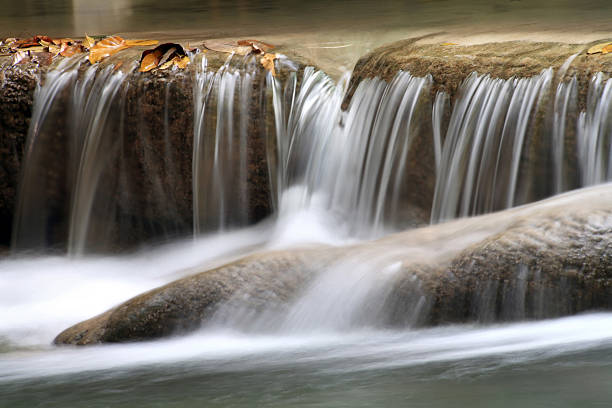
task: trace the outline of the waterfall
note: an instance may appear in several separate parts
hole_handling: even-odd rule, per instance
[[[611,117],[612,83],[600,73],[591,78],[584,110],[578,112],[579,82],[576,77],[565,78],[571,59],[555,74],[550,68],[530,78],[497,79],[474,73],[465,78],[456,95],[432,91],[435,84],[431,76],[419,77],[400,71],[388,82],[378,78],[362,79],[348,98],[349,72],[337,82],[310,66],[302,70],[281,55],[276,61],[278,76],[265,71],[254,56],[230,55],[218,69],[211,68],[205,55],[194,55],[191,70],[158,76],[134,72],[135,63],[124,64],[115,56],[100,66],[88,66],[82,58],[67,58],[49,71],[43,84],[36,89],[11,243],[15,249],[55,248],[76,254],[180,237],[241,228],[275,214],[279,226],[299,212],[321,213],[334,230],[345,237],[371,238],[404,228],[505,209],[578,187],[612,180]]]
[[[602,72],[592,77],[587,98],[587,108],[585,112],[581,112],[578,123],[578,136],[577,145],[581,174],[582,185],[590,185],[612,180],[612,83],[609,79],[604,81]]]
[[[552,68],[532,78],[504,80],[471,74],[463,83],[458,100],[453,110],[441,155],[441,164],[437,177],[432,216],[434,222],[507,208],[517,204],[517,192],[519,180],[519,169],[528,132],[538,110],[552,80]]]
[[[404,72],[399,72],[390,83],[377,79],[364,80],[358,86],[346,111],[341,108],[349,78],[346,74],[336,87],[326,75],[307,67],[301,87],[292,106],[287,123],[286,143],[280,150],[283,185],[290,187],[300,187],[303,192],[297,200],[291,195],[281,196],[281,203],[288,207],[318,207],[338,215],[347,225],[347,233],[368,236],[381,234],[387,225],[401,224],[401,208],[400,195],[405,194],[407,162],[413,140],[420,132],[422,107],[426,104],[432,77],[418,78]]]

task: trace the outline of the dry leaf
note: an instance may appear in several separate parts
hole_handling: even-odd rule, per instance
[[[237,44],[241,46],[248,46],[252,47],[252,51],[256,53],[262,53],[262,54],[267,52],[271,49],[275,48],[273,45],[256,40],[253,40],[249,39],[247,40],[241,40],[237,41]]]
[[[61,48],[59,46],[52,44],[47,47],[49,52],[55,55],[59,54],[61,52]]]
[[[22,51],[37,52],[41,52],[45,51],[45,47],[40,45],[36,45],[38,46],[33,46],[25,48],[21,48],[18,50]]]
[[[459,45],[456,43],[449,42],[445,42],[440,44],[442,46],[448,46]]]
[[[179,58],[178,56],[174,58],[175,64],[179,69],[185,69],[190,62],[190,58],[188,56],[180,57]]]
[[[610,45],[612,45],[612,42],[608,42],[606,43],[602,43],[595,45],[591,47],[587,50],[587,54],[593,54],[602,53],[604,48],[605,48]]]
[[[604,54],[611,53],[612,51],[612,44],[610,44],[608,45],[602,49],[602,54]]]
[[[125,43],[129,46],[147,46],[156,45],[160,42],[156,40],[125,40]]]
[[[67,45],[64,47],[65,44],[62,44],[62,48],[61,48],[59,53],[61,56],[68,57],[74,56],[75,54],[82,53],[83,49],[81,45]]]
[[[85,33],[85,38],[83,42],[83,44],[86,48],[90,49],[91,48],[95,45],[95,40],[91,37],[86,34]]]
[[[143,54],[140,65],[139,72],[147,72],[157,67],[159,64],[163,55],[162,50],[156,49],[150,52],[146,53],[146,50]]]
[[[143,52],[139,71],[142,72],[146,72],[159,67],[159,69],[166,69],[173,65],[180,66],[182,58],[187,56],[183,48],[180,44],[172,43],[164,43],[152,50],[147,50]],[[185,66],[190,62],[186,61]]]
[[[276,76],[274,61],[278,56],[277,54],[265,53],[260,60],[261,65],[267,70],[274,76]]]
[[[118,36],[111,36],[104,39],[95,44],[91,49],[90,47],[89,61],[93,64],[105,58],[118,52],[119,51],[131,47],[127,45],[124,39]]]
[[[208,40],[204,42],[204,46],[209,49],[215,51],[229,53],[234,53],[240,55],[247,55],[252,51],[252,47],[249,45],[239,45],[236,43],[217,40]]]

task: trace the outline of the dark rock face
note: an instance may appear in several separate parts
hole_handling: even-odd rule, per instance
[[[232,298],[239,298],[256,314],[266,309],[266,304],[295,301],[303,288],[329,266],[347,261],[388,256],[387,263],[401,261],[401,269],[388,283],[390,289],[384,297],[364,301],[384,304],[381,320],[370,323],[381,326],[433,325],[474,321],[487,322],[563,316],[590,310],[612,309],[612,211],[606,206],[612,198],[612,186],[606,185],[504,212],[408,231],[376,241],[345,248],[327,248],[271,253],[247,257],[231,264],[182,279],[136,297],[98,316],[67,329],[54,340],[59,344],[84,344],[151,339],[197,328],[211,318],[218,309]],[[373,264],[371,274],[381,274],[379,263]]]
[[[0,247],[10,245],[14,209],[16,200],[20,171],[32,109],[34,93],[40,74],[32,70],[24,70],[12,67],[2,67],[0,71],[0,200]]]

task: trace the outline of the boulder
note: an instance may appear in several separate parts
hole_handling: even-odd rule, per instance
[[[383,303],[383,314],[369,324],[376,326],[412,326],[477,321],[501,321],[560,316],[592,310],[612,309],[612,210],[608,207],[612,199],[612,185],[608,184],[570,193],[529,205],[501,212],[408,231],[373,241],[346,247],[323,247],[256,254],[215,269],[198,273],[140,295],[98,316],[69,328],[57,336],[55,344],[87,344],[151,339],[196,329],[211,319],[220,308],[238,298],[242,308],[250,308],[254,316],[282,303],[293,304],[309,286],[332,266],[372,260],[367,274],[380,275],[390,265],[400,264],[400,268],[385,280],[388,290],[379,291],[376,298],[364,298],[362,302]],[[352,275],[347,274],[346,286]]]

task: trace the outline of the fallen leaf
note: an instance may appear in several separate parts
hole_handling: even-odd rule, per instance
[[[73,39],[69,38],[62,38],[58,39],[53,39],[49,42],[51,42],[56,45],[60,45],[65,43],[68,44],[73,44],[75,41]]]
[[[20,51],[41,52],[45,51],[45,49],[46,47],[39,45],[35,45],[37,46],[33,46],[25,48],[19,48]]]
[[[111,36],[104,39],[98,42],[92,47],[90,49],[89,60],[91,64],[98,62],[103,59],[118,52],[119,51],[130,47],[121,36]]]
[[[612,44],[610,44],[608,45],[602,49],[602,54],[606,54],[612,52]]]
[[[144,51],[141,58],[140,67],[139,72],[146,72],[159,67],[159,69],[166,69],[173,65],[178,65],[182,58],[187,56],[183,48],[180,44],[172,43],[164,43],[153,49]],[[189,63],[187,62],[185,66]]]
[[[95,40],[91,37],[86,34],[85,33],[85,38],[83,42],[83,44],[86,48],[90,49],[91,48],[95,45]]]
[[[267,53],[265,54],[264,54],[260,60],[261,65],[267,70],[274,76],[276,76],[274,61],[278,56],[277,54]]]
[[[605,48],[610,45],[612,45],[612,42],[608,42],[606,43],[602,43],[595,45],[591,47],[587,50],[587,54],[593,54],[602,53],[604,48]]]
[[[189,63],[190,61],[188,57],[187,56],[183,57],[181,57],[177,55],[170,60],[159,66],[159,70],[164,70],[169,68],[172,66],[176,66],[180,69],[184,69]]]
[[[147,46],[156,45],[160,42],[156,40],[125,40],[126,45],[130,46]]]
[[[448,42],[445,42],[440,44],[442,46],[446,46],[459,45],[456,43]]]
[[[157,67],[159,64],[163,55],[162,50],[156,49],[146,54],[143,54],[140,65],[139,72],[147,72]]]
[[[123,64],[123,61],[120,61],[114,66],[113,71],[115,71],[115,72],[120,69],[120,68]]]
[[[67,45],[66,47],[62,47],[62,48],[59,53],[62,56],[66,57],[70,57],[76,54],[81,53],[84,51],[81,45]]]
[[[62,50],[61,47],[53,44],[51,44],[47,47],[49,52],[55,55],[59,54]]]
[[[227,53],[234,53],[240,55],[245,55],[249,54],[252,50],[252,46],[248,45],[239,45],[236,43],[217,40],[206,40],[203,45],[210,50]]]
[[[258,53],[262,53],[262,54],[267,52],[271,49],[276,48],[274,47],[276,46],[256,40],[247,39],[249,40],[241,40],[237,41],[237,44],[241,46],[248,46],[252,47],[253,52]]]
[[[180,69],[185,69],[190,62],[190,58],[187,56],[180,57],[176,56],[174,60],[175,60],[175,65]]]

